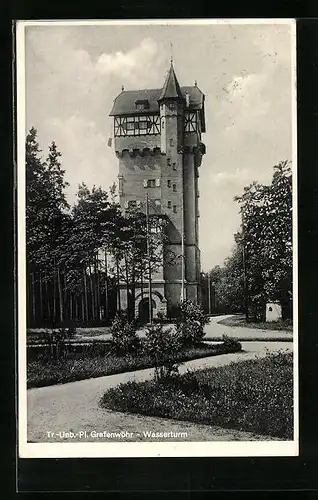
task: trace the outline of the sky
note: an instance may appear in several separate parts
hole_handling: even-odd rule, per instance
[[[194,85],[195,80],[205,96],[206,133],[201,136],[207,150],[200,167],[199,188],[201,265],[204,272],[221,263],[230,254],[234,244],[234,233],[238,230],[240,222],[238,205],[233,198],[243,192],[244,187],[255,180],[261,183],[270,183],[274,165],[280,161],[292,159],[292,71],[291,60],[292,40],[290,24],[243,24],[173,25],[169,24],[117,25],[112,24],[80,26],[74,23],[60,26],[52,22],[44,26],[27,26],[25,32],[25,68],[26,126],[28,131],[33,125],[38,131],[39,141],[45,157],[50,143],[54,140],[62,154],[62,163],[69,186],[66,194],[71,205],[75,202],[78,184],[85,182],[90,188],[94,185],[107,189],[118,177],[118,164],[113,148],[106,145],[113,129],[112,120],[109,115],[114,99],[121,91],[122,84],[126,90],[162,87],[170,64],[171,46],[175,71],[181,86]]]

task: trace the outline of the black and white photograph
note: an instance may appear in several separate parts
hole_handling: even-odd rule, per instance
[[[187,20],[159,20],[83,21],[18,21],[16,31],[18,234],[18,398],[19,456],[23,458],[70,457],[165,457],[298,456],[298,337],[297,242],[296,26],[293,19]]]

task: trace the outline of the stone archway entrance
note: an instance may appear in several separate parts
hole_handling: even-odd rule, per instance
[[[144,292],[143,295],[140,293],[136,295],[135,302],[135,316],[141,323],[145,323],[149,322],[149,296],[147,292]],[[158,319],[158,313],[162,313],[165,317],[167,313],[167,301],[161,293],[156,290],[152,291],[152,307],[153,319]]]
[[[144,324],[148,323],[150,319],[149,316],[149,298],[145,296],[139,303],[138,309],[138,313],[139,321],[143,324]],[[152,308],[153,316],[154,316],[156,305],[155,301],[152,298]]]

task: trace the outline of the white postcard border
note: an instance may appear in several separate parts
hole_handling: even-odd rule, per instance
[[[16,36],[17,128],[17,247],[18,333],[18,450],[20,458],[32,458],[141,457],[233,457],[298,456],[299,449],[298,344],[298,258],[297,181],[297,112],[296,89],[296,21],[292,19],[177,19],[170,20],[158,19],[156,20],[82,20],[78,21],[66,20],[17,21]],[[294,336],[293,340],[294,354],[294,437],[293,441],[219,442],[186,442],[78,443],[27,443],[27,401],[26,378],[26,272],[25,231],[25,67],[25,27],[30,26],[52,26],[76,25],[80,26],[93,25],[144,25],[148,24],[161,25],[179,25],[194,24],[198,25],[219,24],[265,24],[289,24],[291,29],[292,87],[292,131],[293,153],[292,157],[293,179],[293,294]]]

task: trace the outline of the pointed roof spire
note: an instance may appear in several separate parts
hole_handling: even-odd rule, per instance
[[[180,86],[175,73],[174,70],[172,59],[171,60],[170,67],[163,87],[159,98],[158,101],[160,101],[164,99],[175,99],[177,100],[184,99],[181,91]]]

